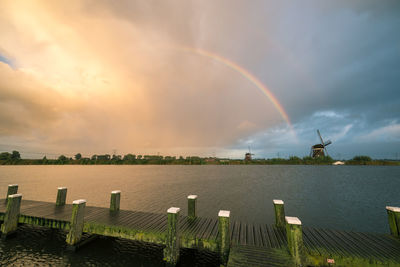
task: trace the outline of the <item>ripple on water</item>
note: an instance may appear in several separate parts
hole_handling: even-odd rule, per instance
[[[16,236],[5,241],[0,240],[0,266],[134,266],[153,267],[164,266],[163,257],[163,246],[116,238],[105,237],[101,237],[86,245],[76,252],[67,251],[65,241],[66,233],[62,231],[46,228],[23,225],[18,228]],[[188,249],[181,249],[181,261],[178,266],[219,266],[218,259],[214,253],[200,252]]]

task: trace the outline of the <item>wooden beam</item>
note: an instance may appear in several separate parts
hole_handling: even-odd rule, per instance
[[[180,208],[174,207],[172,207],[167,210],[167,228],[166,247],[164,250],[164,260],[168,263],[166,264],[170,266],[174,266],[177,264],[179,257],[180,242],[178,232],[179,227],[178,224],[179,218]]]
[[[286,216],[285,218],[286,224],[286,233],[288,245],[289,252],[292,256],[296,266],[301,266],[304,264],[305,260],[305,253],[303,241],[302,224],[300,220],[296,217],[290,217]]]
[[[1,226],[2,238],[5,239],[16,231],[18,226],[18,221],[20,213],[20,209],[22,196],[21,194],[10,194],[12,195],[8,195],[8,199],[7,203],[6,210],[4,217],[4,221],[2,225]]]
[[[121,191],[119,190],[115,190],[111,192],[110,205],[110,211],[118,211],[120,208],[120,201]]]
[[[68,245],[73,246],[77,244],[81,239],[83,230],[84,222],[84,215],[86,203],[86,200],[82,199],[78,200],[73,201],[72,215],[71,217],[70,226],[70,230],[68,234],[67,235],[66,241]]]
[[[58,187],[56,202],[56,206],[64,206],[66,202],[67,190],[67,188],[65,187]]]
[[[284,203],[282,200],[278,200],[274,199],[273,201],[275,213],[275,219],[276,223],[275,223],[278,228],[285,229],[285,218]]]
[[[189,219],[195,219],[197,215],[196,209],[197,195],[190,195],[187,197],[188,201],[188,215]]]
[[[218,243],[220,255],[220,261],[222,266],[226,266],[228,261],[230,249],[230,211],[224,210],[220,210],[218,214],[218,220],[219,218],[218,225],[219,234],[218,237]]]

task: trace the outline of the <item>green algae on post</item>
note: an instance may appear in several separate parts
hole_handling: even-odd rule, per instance
[[[284,202],[281,200],[276,200],[274,199],[273,201],[275,213],[275,219],[276,223],[275,223],[278,228],[284,229],[285,227],[285,219]]]
[[[286,233],[289,251],[293,258],[295,263],[297,266],[301,266],[305,261],[305,253],[303,241],[302,225],[300,220],[296,217],[290,217],[286,216],[285,218],[286,224]]]
[[[78,200],[73,201],[72,215],[71,217],[70,230],[67,236],[66,240],[67,244],[72,245],[73,245],[77,244],[80,240],[82,236],[83,229],[84,223],[84,214],[86,202],[86,200],[82,199]]]
[[[225,267],[228,261],[230,249],[230,230],[229,232],[230,226],[230,211],[224,210],[220,210],[218,214],[218,227],[219,231],[218,240],[221,264]]]
[[[169,265],[174,266],[176,265],[179,257],[179,247],[180,243],[178,233],[178,228],[179,230],[178,224],[180,208],[174,207],[172,207],[167,210],[167,232],[166,247],[164,250],[164,259]]]
[[[56,206],[61,206],[65,205],[66,201],[67,192],[67,188],[65,187],[58,187],[56,202]]]
[[[120,208],[120,201],[121,191],[119,190],[115,190],[111,192],[110,205],[110,211],[118,211]]]
[[[5,215],[4,216],[4,221],[1,227],[2,236],[5,238],[10,234],[17,230],[20,211],[20,208],[22,196],[21,194],[13,194],[8,196],[8,198]]]
[[[190,195],[187,197],[188,201],[188,218],[192,220],[196,218],[196,209],[197,195]]]

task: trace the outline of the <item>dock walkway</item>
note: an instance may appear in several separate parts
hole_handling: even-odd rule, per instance
[[[289,230],[275,225],[245,223],[237,221],[229,221],[229,237],[227,266],[296,266],[296,253],[302,254],[301,259],[305,265],[316,266],[400,266],[400,238],[393,234],[377,234],[306,227],[302,227],[299,241],[292,243],[286,234]],[[171,244],[170,222],[170,215],[118,209],[112,212],[109,208],[86,206],[84,210],[82,232],[87,234],[116,237],[165,245]],[[179,216],[177,220],[177,248],[187,248],[204,249],[221,254],[221,224],[220,219]],[[20,204],[18,223],[34,225],[58,229],[71,232],[74,208],[74,204],[65,204],[58,206],[54,203],[21,199]],[[7,200],[3,198],[0,202],[0,221],[4,221],[7,213]],[[295,252],[290,249],[294,244],[301,249]]]

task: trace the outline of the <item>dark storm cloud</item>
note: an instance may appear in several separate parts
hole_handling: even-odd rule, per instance
[[[100,142],[105,149],[123,148],[128,152],[138,148],[151,150],[209,154],[216,149],[228,155],[241,155],[250,143],[258,155],[274,156],[277,152],[303,155],[316,140],[315,130],[319,129],[334,141],[331,150],[344,154],[364,147],[362,143],[383,151],[399,149],[400,93],[398,89],[400,82],[400,1],[300,1],[292,2],[262,1],[172,1],[83,1],[78,3],[65,1],[43,2],[27,7],[25,2],[5,1],[0,12],[1,45],[0,50],[0,61],[16,64],[17,69],[0,69],[4,78],[0,85],[1,135],[10,138],[28,133],[28,140],[37,135],[43,137],[38,143],[57,149],[76,148],[92,152]],[[297,134],[297,140],[267,97],[239,72],[219,61],[186,51],[182,47],[203,49],[233,62],[254,75],[274,94],[287,112]],[[51,143],[39,143],[46,138]]]

